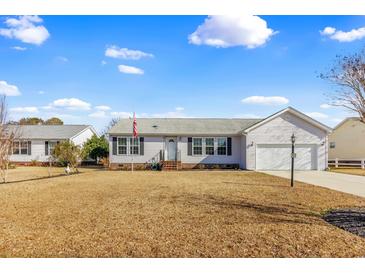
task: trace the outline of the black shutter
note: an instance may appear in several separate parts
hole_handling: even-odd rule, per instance
[[[117,137],[112,137],[112,153],[113,155],[117,155]]]
[[[233,138],[229,137],[227,139],[227,155],[232,155],[232,139]]]
[[[31,141],[28,141],[28,155],[31,155]]]
[[[141,137],[139,138],[140,142],[140,155],[144,155],[144,137]]]
[[[45,154],[47,157],[48,153],[48,141],[45,141]]]
[[[188,137],[188,155],[192,155],[192,137]]]

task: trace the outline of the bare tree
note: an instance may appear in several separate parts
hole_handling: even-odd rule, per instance
[[[3,183],[6,183],[7,179],[7,175],[10,161],[10,155],[14,139],[16,136],[16,130],[10,130],[8,122],[8,116],[6,98],[5,96],[1,96],[0,99],[0,172],[1,178]]]
[[[347,56],[337,56],[333,67],[326,73],[319,74],[321,78],[329,81],[340,88],[328,94],[328,95],[330,105],[342,107],[358,114],[362,122],[365,122],[365,49],[360,52]]]
[[[120,120],[120,118],[112,118],[109,123],[106,127],[102,133],[102,135],[106,136],[106,135],[110,129],[116,125]]]

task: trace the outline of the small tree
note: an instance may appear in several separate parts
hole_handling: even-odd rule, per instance
[[[79,172],[78,171],[77,167],[81,160],[81,151],[80,147],[76,145],[71,141],[67,140],[69,141],[64,141],[56,145],[53,152],[53,156],[60,162],[62,162],[66,164],[69,164],[71,168],[77,172]]]
[[[365,52],[364,50],[359,53],[347,56],[337,56],[335,63],[331,69],[326,73],[319,74],[321,78],[329,81],[340,88],[329,94],[328,95],[331,105],[342,107],[353,112],[357,113],[361,120],[361,121],[365,122]]]
[[[62,125],[65,123],[62,120],[56,117],[53,117],[49,119],[44,122],[45,125]]]
[[[2,96],[0,99],[0,171],[2,182],[6,184],[7,178],[7,174],[9,166],[10,161],[10,157],[12,146],[14,139],[18,136],[16,128],[9,128],[7,117],[7,110],[6,97]]]
[[[26,118],[22,118],[19,120],[19,124],[22,125],[40,125],[44,124],[44,122],[41,118],[35,117],[30,117]]]
[[[87,140],[83,146],[82,153],[84,159],[90,157],[91,159],[98,160],[98,158],[103,158],[108,156],[109,152],[109,146],[108,142],[105,138],[104,136],[99,137],[95,135],[94,135],[89,139]]]

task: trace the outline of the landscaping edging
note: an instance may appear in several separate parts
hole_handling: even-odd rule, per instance
[[[329,223],[344,230],[362,237],[365,237],[365,208],[349,208],[347,209],[338,209],[332,210],[326,213],[323,217],[324,220]]]

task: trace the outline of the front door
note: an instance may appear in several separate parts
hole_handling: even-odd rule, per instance
[[[175,162],[176,158],[176,139],[172,138],[168,138],[167,147],[168,160],[174,160]]]

